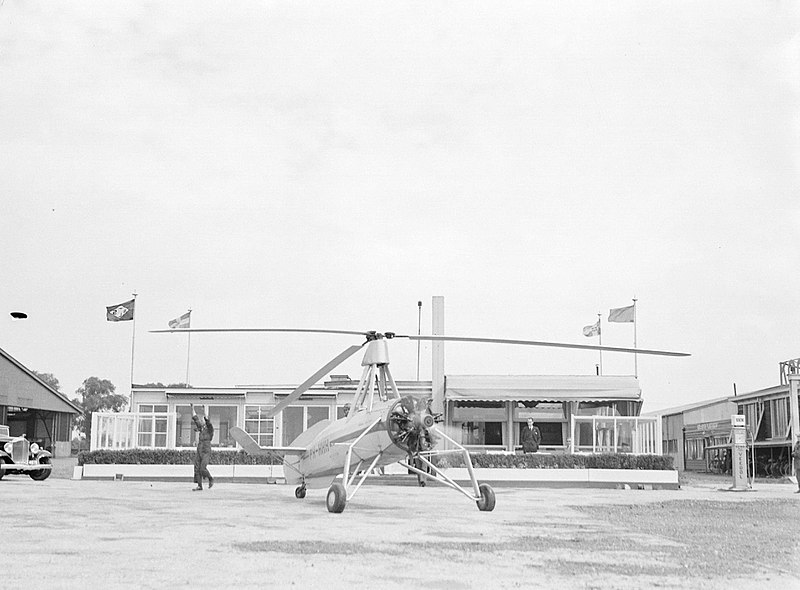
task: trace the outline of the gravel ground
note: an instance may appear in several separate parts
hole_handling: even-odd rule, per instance
[[[323,491],[310,490],[306,499],[297,501],[290,486],[222,484],[202,493],[193,493],[185,483],[71,481],[64,476],[71,468],[59,471],[42,483],[23,476],[8,476],[0,482],[2,554],[2,587],[40,588],[151,588],[199,586],[230,588],[343,588],[415,586],[429,588],[701,588],[800,588],[800,548],[795,531],[800,518],[800,496],[791,483],[757,484],[753,492],[726,492],[730,479],[696,477],[680,490],[642,490],[497,488],[497,507],[492,513],[481,513],[468,499],[442,487],[369,486],[359,491],[341,515],[326,512]]]

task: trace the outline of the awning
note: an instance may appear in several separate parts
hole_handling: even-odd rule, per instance
[[[242,391],[212,391],[200,390],[185,389],[181,390],[166,390],[166,398],[184,398],[213,399],[218,398],[223,399],[245,398],[246,392]]]
[[[575,401],[593,402],[604,401],[639,401],[641,397],[641,389],[637,378],[630,376],[540,376],[536,375],[514,376],[447,375],[445,383],[445,399],[449,401],[531,401],[552,402]]]

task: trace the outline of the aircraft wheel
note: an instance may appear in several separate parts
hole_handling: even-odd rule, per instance
[[[295,490],[295,494],[296,498],[301,499],[305,498],[306,494],[306,489],[305,485],[300,485],[302,486],[298,486]]]
[[[346,491],[344,485],[339,482],[334,482],[329,489],[326,500],[328,511],[334,513],[340,513],[344,510],[346,503]]]
[[[495,494],[490,485],[484,483],[479,485],[480,499],[476,503],[480,511],[492,511],[495,506]]]

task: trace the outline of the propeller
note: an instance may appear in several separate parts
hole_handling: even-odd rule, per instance
[[[559,342],[493,338],[434,335],[404,335],[391,332],[379,333],[375,331],[356,331],[317,329],[271,328],[181,328],[173,329],[150,330],[154,333],[230,332],[262,332],[285,333],[309,333],[326,334],[357,335],[366,337],[367,341],[383,338],[391,339],[398,338],[421,341],[464,342],[521,345],[616,352],[681,357],[691,356],[690,353],[645,349],[584,344],[563,343]]]
[[[325,329],[278,328],[178,328],[174,329],[150,330],[154,333],[238,333],[244,332],[333,334],[362,336],[367,339],[360,345],[350,346],[317,371],[268,412],[268,417],[273,417],[295,401],[330,371],[360,350],[369,342],[382,339],[402,338],[420,341],[425,340],[430,341],[486,343],[553,347],[682,357],[691,355],[687,353],[644,349],[525,340],[434,335],[401,335],[391,332],[331,330]],[[435,418],[428,407],[416,407],[414,401],[403,398],[390,410],[388,426],[395,442],[412,452],[421,451],[420,444],[429,448],[432,442],[428,429],[433,425]]]
[[[430,450],[435,442],[430,429],[435,423],[437,417],[431,412],[427,399],[416,400],[411,396],[404,396],[395,402],[388,411],[387,418],[387,430],[393,443],[410,454],[415,454],[422,451]]]
[[[413,340],[467,342],[524,345],[533,346],[605,351],[681,357],[692,356],[688,353],[634,348],[605,346],[599,345],[589,345],[542,341],[470,337],[430,335],[401,335],[393,334],[392,337],[397,338],[404,338]]]

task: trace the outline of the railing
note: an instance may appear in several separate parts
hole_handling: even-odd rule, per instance
[[[662,455],[661,434],[661,421],[656,417],[591,416],[572,416],[571,423],[571,437],[570,452],[613,453],[649,454]]]

